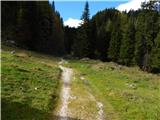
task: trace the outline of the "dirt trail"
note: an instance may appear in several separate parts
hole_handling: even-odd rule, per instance
[[[77,79],[74,78],[77,77],[71,68],[64,67],[63,64],[67,64],[68,62],[62,59],[59,63],[59,67],[62,71],[62,82],[61,91],[60,100],[56,109],[54,113],[54,120],[104,120],[103,111],[103,104],[95,99],[95,97],[86,89],[84,84]],[[72,79],[72,83],[71,85],[71,81]],[[73,77],[74,79],[71,78]]]
[[[93,101],[95,101],[97,109],[99,110],[97,111],[98,113],[96,116],[96,120],[104,120],[105,116],[104,115],[103,106],[103,102],[102,104],[99,100],[98,102],[95,97],[89,92],[90,99],[91,97]]]
[[[98,109],[98,115],[97,120],[103,120],[104,119],[103,116],[104,118],[103,108],[103,104],[101,102],[97,102],[96,100],[96,102]]]
[[[70,86],[69,86],[72,74],[72,69],[64,67],[60,65],[60,67],[63,72],[62,73],[62,77],[63,83],[61,93],[61,100],[62,104],[61,102],[62,105],[60,109],[59,115],[62,117],[60,120],[66,120],[68,119],[64,117],[67,117],[68,101],[70,96],[70,92],[69,94],[70,90]]]
[[[58,103],[56,108],[53,113],[53,119],[51,120],[69,120],[71,119],[68,114],[68,106],[70,95],[70,84],[72,77],[73,72],[71,68],[64,67],[63,64],[67,64],[67,60],[66,62],[64,59],[60,59],[62,60],[57,64],[59,64],[59,68],[62,70],[61,81],[62,79],[61,91],[60,95],[60,99]]]

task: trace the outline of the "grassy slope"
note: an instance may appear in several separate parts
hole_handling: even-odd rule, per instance
[[[49,117],[58,97],[59,91],[59,87],[60,71],[57,65],[58,59],[51,57],[34,53],[32,52],[21,50],[14,48],[3,47],[2,46],[1,63],[1,73],[2,77],[1,82],[1,89],[2,115],[2,119],[5,120],[45,120],[49,119]],[[17,51],[16,52],[15,54],[11,54],[12,49],[13,50]]]
[[[155,75],[146,73],[141,71],[136,68],[130,68],[122,66],[119,66],[113,63],[103,63],[99,61],[83,61],[71,60],[69,64],[75,71],[75,78],[71,86],[71,95],[78,96],[75,100],[71,100],[69,106],[72,110],[77,112],[73,117],[77,117],[77,113],[82,112],[83,117],[79,116],[79,118],[84,118],[85,115],[91,117],[97,112],[95,102],[89,96],[90,92],[95,97],[97,101],[101,101],[104,105],[104,107],[107,119],[118,120],[160,120],[160,75]],[[15,48],[8,48],[6,47],[2,49],[2,58],[1,56],[2,69],[1,73],[2,77],[1,83],[2,113],[2,120],[47,120],[53,108],[51,107],[55,105],[59,92],[59,83],[60,71],[57,65],[58,59],[44,55],[37,54],[32,52],[20,50],[16,49],[16,53],[12,55],[10,51],[15,50]],[[84,80],[80,79],[82,77],[86,78]],[[83,106],[81,106],[83,102]]]
[[[104,103],[105,111],[108,120],[159,120],[160,118],[160,75],[155,75],[151,74],[141,71],[136,67],[134,68],[130,68],[122,66],[117,65],[113,63],[104,63],[97,61],[87,61],[89,62],[72,60],[70,62],[70,66],[74,68],[77,72],[79,72],[79,81],[83,83],[87,83],[89,84],[84,84],[92,93],[96,98],[98,100]],[[85,81],[80,80],[82,76],[85,78]]]

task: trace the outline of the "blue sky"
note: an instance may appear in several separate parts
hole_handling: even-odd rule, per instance
[[[84,8],[85,2],[86,1],[55,1],[55,6],[56,10],[60,12],[61,16],[62,16],[64,21],[68,20],[69,18],[80,19]],[[111,8],[119,6],[121,4],[128,2],[128,0],[119,1],[115,0],[111,0],[113,1],[89,1],[90,15],[91,16],[92,16],[98,12],[98,11],[103,10],[106,8]]]
[[[148,0],[77,0],[79,1],[73,0],[54,0],[55,2],[55,6],[56,10],[60,12],[61,17],[63,18],[64,23],[65,27],[66,25],[72,27],[78,27],[82,21],[80,20],[83,10],[84,10],[85,2],[88,1],[89,3],[90,14],[90,18],[94,15],[99,11],[103,10],[107,8],[115,8],[119,10],[120,11],[124,11],[124,10],[128,11],[132,9],[132,10],[136,10],[140,8],[141,7],[141,3],[145,1],[150,1]],[[53,0],[49,0],[50,2]]]

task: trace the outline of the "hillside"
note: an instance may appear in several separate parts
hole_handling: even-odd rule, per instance
[[[49,119],[49,118],[52,113],[52,111],[56,104],[59,94],[59,90],[60,70],[57,65],[58,59],[59,58],[56,58],[41,54],[38,54],[33,52],[20,49],[7,47],[6,46],[2,46],[1,59],[2,68],[1,75],[2,80],[1,81],[1,107],[3,108],[1,112],[2,112],[2,120],[45,120]]]
[[[103,62],[96,60],[86,59],[65,61],[58,58],[36,53],[30,51],[2,46],[2,55],[1,59],[2,65],[2,69],[1,73],[2,77],[1,88],[2,108],[2,120],[57,120],[61,119],[76,120],[147,120],[158,120],[160,117],[160,74],[153,74],[141,71],[138,67],[127,67],[111,62]],[[62,74],[64,81],[60,82],[61,71],[59,67],[60,65],[66,68],[62,68],[63,74]],[[66,79],[68,82],[70,78],[70,83],[66,82]]]
[[[77,114],[71,112],[73,116],[78,116],[81,112],[81,114],[78,118],[83,120],[87,115],[88,120],[100,120],[93,115],[97,115],[94,113],[101,108],[96,108],[96,102],[100,102],[103,107],[103,119],[99,119],[102,120],[158,120],[160,117],[160,74],[156,75],[141,71],[138,67],[127,67],[119,65],[115,63],[109,62],[104,62],[92,60],[70,60],[66,66],[73,68],[75,73],[72,81],[71,90],[71,96],[75,98],[69,104],[71,110],[74,111],[76,110]],[[90,99],[94,98],[95,100]],[[88,118],[91,117],[91,119]]]

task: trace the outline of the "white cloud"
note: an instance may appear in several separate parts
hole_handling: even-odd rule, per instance
[[[150,1],[148,0],[131,0],[128,2],[120,5],[115,9],[117,9],[121,11],[125,11],[126,9],[127,12],[132,9],[133,10],[139,10],[137,9],[141,8],[141,3],[145,1]]]
[[[68,20],[64,21],[64,24],[65,26],[74,27],[76,28],[80,26],[80,23],[82,23],[82,20],[70,18]]]

